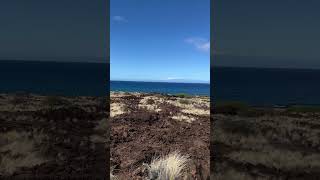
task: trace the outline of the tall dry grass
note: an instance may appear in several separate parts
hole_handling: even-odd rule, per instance
[[[184,155],[181,155],[178,151],[174,151],[163,157],[158,157],[153,159],[149,165],[144,164],[147,168],[148,172],[148,180],[175,180],[180,178],[183,176],[183,172],[186,167],[188,162],[189,162],[189,157]]]

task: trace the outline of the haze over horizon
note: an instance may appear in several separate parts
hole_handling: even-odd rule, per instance
[[[161,80],[161,79],[159,80],[147,79],[110,79],[110,81],[122,81],[139,82],[156,82],[173,83],[197,83],[206,84],[210,84],[210,81],[201,80],[191,79],[165,79]]]

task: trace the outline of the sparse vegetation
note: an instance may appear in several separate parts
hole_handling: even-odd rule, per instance
[[[186,98],[190,97],[190,95],[183,93],[179,93],[174,96],[181,98]]]
[[[24,103],[28,102],[28,97],[29,95],[25,93],[18,93],[14,94],[11,98],[10,103],[15,106],[20,105]]]
[[[287,108],[287,112],[294,113],[320,113],[320,106],[291,106]]]
[[[0,134],[0,179],[46,179],[59,176],[66,180],[70,177],[79,176],[79,172],[85,172],[84,176],[96,177],[97,176],[101,177],[105,175],[105,168],[102,169],[101,164],[106,162],[105,158],[106,156],[105,152],[106,136],[108,129],[102,121],[106,122],[106,109],[91,111],[96,107],[99,102],[98,97],[50,97],[39,95],[31,95],[25,96],[13,94],[3,94],[0,103],[0,117],[1,121]],[[55,109],[46,109],[48,106]],[[13,108],[13,104],[19,104]],[[26,100],[21,101],[21,97]]]
[[[248,105],[240,102],[218,102],[218,103],[214,105],[213,109],[214,113],[219,114],[219,113],[223,114],[236,115],[242,112],[248,111]]]
[[[109,105],[109,99],[108,99],[105,97],[100,97],[98,100],[98,104],[99,108],[103,109],[107,109],[107,108]]]
[[[207,180],[209,175],[209,157],[210,157],[208,140],[210,123],[209,118],[209,97],[203,97],[201,98],[193,96],[187,99],[174,96],[149,93],[132,93],[128,95],[111,93],[111,116],[110,120],[111,130],[111,166],[118,167],[112,174],[119,179],[123,179],[176,180],[181,179],[188,180],[194,179],[203,180]],[[118,111],[120,107],[125,107],[125,110]],[[143,162],[148,163],[142,167]],[[177,148],[181,153],[176,152]],[[191,137],[194,141],[189,141]],[[186,155],[191,155],[188,159]],[[178,100],[187,100],[181,102]]]
[[[40,151],[35,147],[41,143],[41,141],[46,137],[42,134],[36,134],[32,135],[31,133],[22,131],[23,132],[18,132],[14,130],[1,134],[0,143],[1,144],[0,151],[1,158],[0,163],[0,174],[6,175],[10,175],[15,172],[18,168],[23,167],[31,167],[35,165],[41,164],[47,161],[47,159],[41,155]]]
[[[148,175],[148,180],[175,180],[182,177],[183,170],[185,169],[189,160],[188,156],[181,155],[180,153],[176,151],[171,153],[164,157],[156,158],[155,158],[151,161],[150,165],[144,165],[147,167]]]
[[[179,99],[179,103],[184,104],[190,104],[191,102],[187,99]]]
[[[55,107],[56,106],[61,106],[70,105],[70,102],[69,102],[61,97],[57,96],[49,96],[45,98],[43,102],[43,103],[45,106],[49,106],[51,109]]]
[[[234,133],[248,136],[249,134],[253,134],[255,131],[254,124],[251,122],[247,120],[238,120],[240,119],[235,120],[229,119],[227,119],[219,123],[220,127],[225,131],[230,133]]]
[[[112,173],[114,172],[114,168],[113,166],[110,170],[110,180],[118,180],[118,178]]]
[[[320,152],[320,130],[319,115],[315,119],[314,109],[310,110],[302,109],[276,109],[268,108],[264,109],[250,108],[245,108],[241,105],[235,107],[232,105],[231,111],[218,111],[213,118],[212,135],[211,139],[215,155],[212,162],[214,167],[213,178],[218,179],[230,179],[230,177],[239,177],[235,179],[290,179],[298,176],[302,179],[315,179],[319,177],[320,173]],[[244,112],[256,112],[249,116]],[[291,116],[291,112],[295,112],[298,116]]]
[[[147,99],[146,103],[150,105],[154,104],[156,102],[152,99],[150,98],[148,99]]]

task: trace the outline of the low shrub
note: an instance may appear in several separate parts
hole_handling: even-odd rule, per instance
[[[190,95],[183,93],[179,93],[174,96],[182,98],[186,98],[190,97]]]
[[[191,102],[189,100],[185,99],[179,99],[179,103],[184,104],[190,104]]]
[[[154,104],[156,102],[152,99],[147,99],[146,103],[149,104]]]

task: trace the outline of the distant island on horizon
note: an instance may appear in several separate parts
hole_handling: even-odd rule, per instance
[[[183,83],[190,84],[188,83],[193,84],[208,84],[209,86],[210,82],[210,81],[194,80],[128,80],[114,79],[110,79],[110,81],[119,82],[133,82],[150,83]]]

